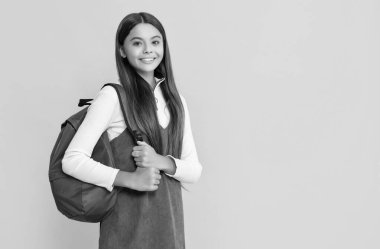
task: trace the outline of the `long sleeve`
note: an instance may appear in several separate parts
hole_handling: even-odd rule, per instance
[[[96,144],[102,133],[106,131],[113,119],[119,105],[116,91],[110,86],[105,86],[98,94],[91,105],[88,109],[87,114],[85,118],[72,140],[66,152],[62,161],[62,168],[65,173],[85,182],[91,183],[105,188],[111,192],[113,188],[113,183],[119,170],[102,164],[92,159],[91,155]]]
[[[193,183],[197,181],[200,177],[202,170],[202,166],[199,161],[192,133],[191,125],[190,121],[190,117],[187,105],[185,100],[181,95],[181,98],[184,108],[185,113],[183,142],[182,146],[181,157],[180,159],[169,156],[175,161],[176,167],[176,171],[174,175],[169,175],[181,182],[188,183]]]

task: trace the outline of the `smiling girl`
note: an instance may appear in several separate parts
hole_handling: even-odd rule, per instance
[[[184,98],[178,93],[173,75],[168,44],[163,26],[155,17],[147,13],[134,13],[126,16],[119,25],[116,35],[115,55],[120,83],[126,91],[128,118],[142,132],[146,142],[140,142],[130,150],[126,149],[130,142],[116,91],[110,85],[102,88],[88,109],[86,117],[69,145],[62,162],[64,172],[80,180],[103,187],[110,191],[115,187],[120,189],[114,209],[101,223],[100,230],[99,248],[104,249],[153,249],[185,248],[184,228],[181,183],[195,183],[201,175],[202,167],[199,162],[192,134],[188,109]],[[116,161],[117,169],[103,165],[90,157],[97,141],[105,130],[108,134]],[[128,162],[132,156],[138,168],[132,168]]]

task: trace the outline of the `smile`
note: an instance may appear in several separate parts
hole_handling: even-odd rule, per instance
[[[149,64],[153,62],[153,60],[154,62],[156,58],[141,58],[143,59],[139,59],[144,63],[145,63]]]

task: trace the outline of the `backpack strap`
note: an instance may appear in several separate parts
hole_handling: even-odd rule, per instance
[[[127,111],[126,113],[127,107],[127,103],[126,94],[124,89],[121,85],[113,83],[106,83],[102,88],[106,86],[111,86],[116,90],[118,97],[120,105],[124,118],[128,132],[131,134],[134,139],[136,144],[137,144],[137,141],[143,141],[143,138],[140,132],[131,128],[130,123],[128,120]]]

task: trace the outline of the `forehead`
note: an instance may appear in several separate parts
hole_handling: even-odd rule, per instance
[[[131,30],[127,37],[127,39],[131,39],[135,37],[149,39],[155,36],[160,36],[162,39],[162,36],[158,29],[153,26],[153,25],[146,23],[141,23],[139,24],[138,24],[132,29]]]

